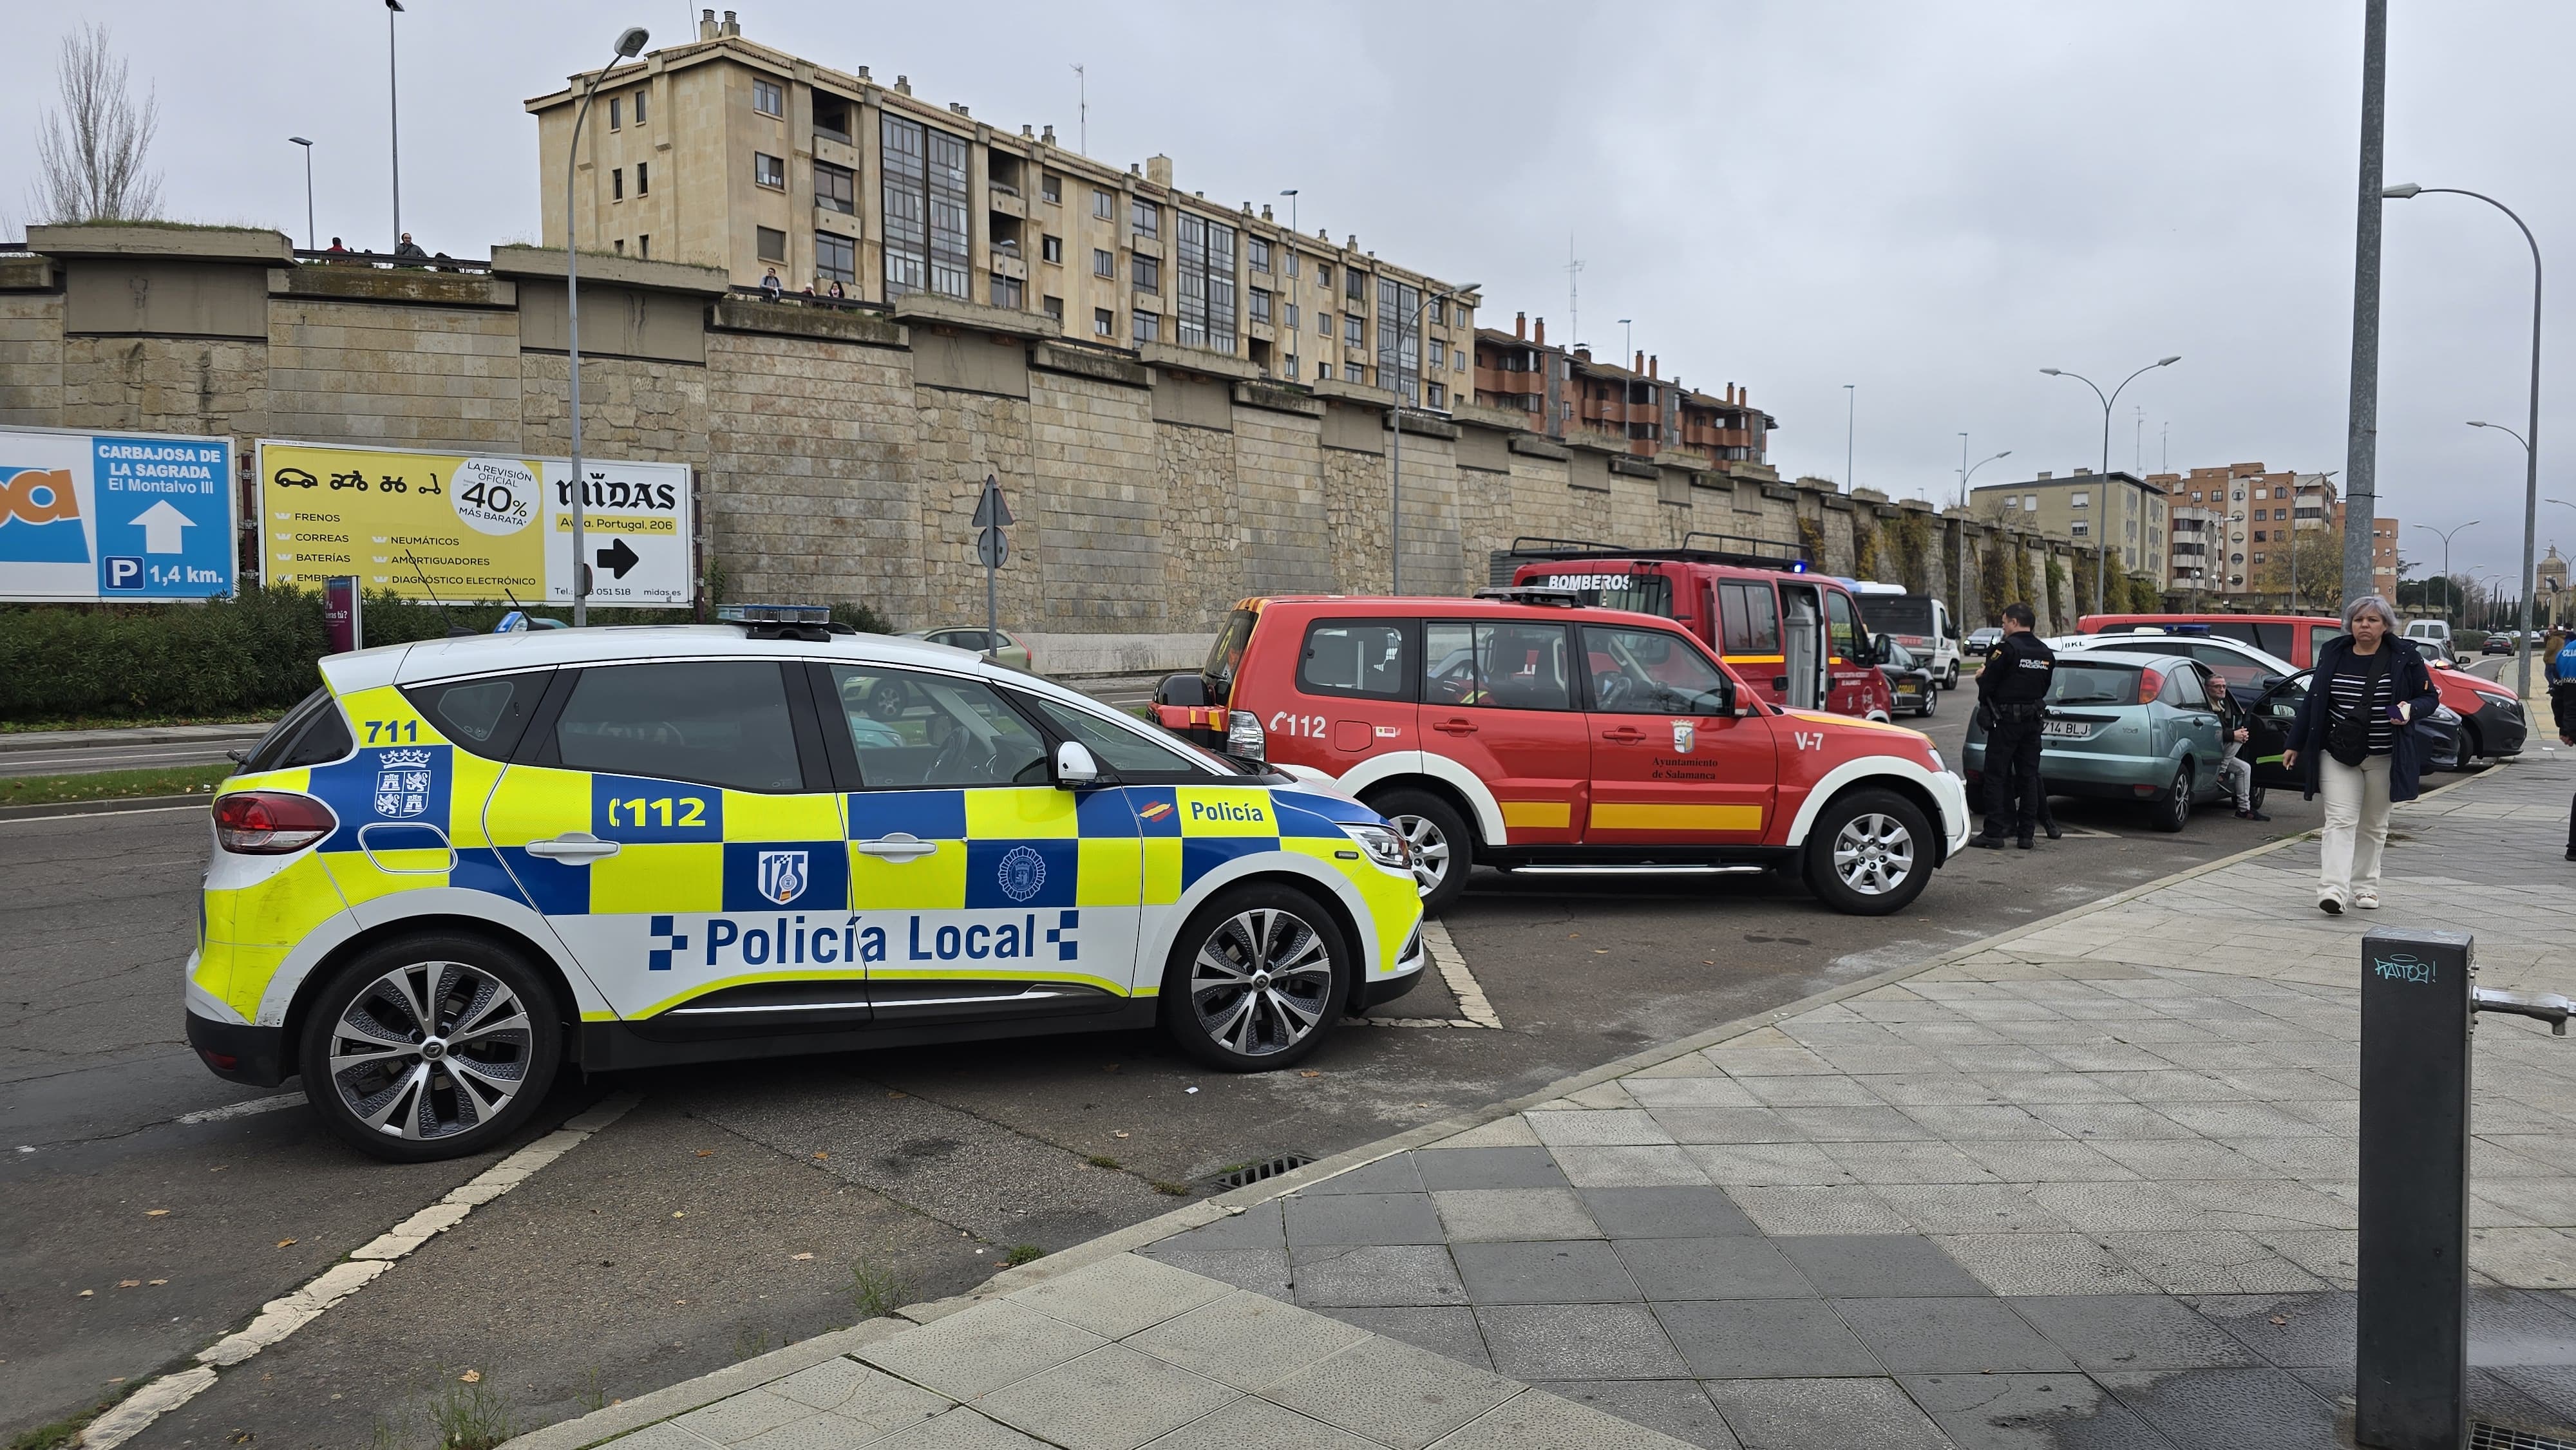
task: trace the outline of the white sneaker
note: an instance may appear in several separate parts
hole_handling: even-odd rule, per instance
[[[2377,910],[2381,904],[2379,896],[2375,890],[2364,888],[2355,891],[2353,904],[2357,909],[2368,910]]]

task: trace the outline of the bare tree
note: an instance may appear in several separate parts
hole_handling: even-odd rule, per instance
[[[58,108],[46,117],[37,135],[38,178],[30,200],[37,218],[59,223],[145,219],[159,206],[160,178],[144,165],[157,127],[157,96],[148,94],[139,106],[131,95],[126,63],[112,53],[106,26],[90,21],[63,37],[57,61]]]

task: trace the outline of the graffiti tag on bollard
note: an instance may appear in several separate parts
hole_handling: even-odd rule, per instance
[[[2382,979],[2401,981],[2413,984],[2430,984],[2436,980],[2436,964],[2405,954],[2389,957],[2372,957],[2372,964],[2375,975]]]

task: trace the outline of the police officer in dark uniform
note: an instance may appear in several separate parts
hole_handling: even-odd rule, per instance
[[[2003,638],[1989,654],[1979,674],[1979,722],[1986,733],[1983,773],[1986,819],[1983,831],[1969,844],[1984,849],[2002,849],[2009,834],[2021,849],[2032,849],[2034,828],[2045,807],[2040,772],[2043,705],[2054,672],[2054,653],[2034,634],[2035,614],[2028,604],[2016,601],[2003,609]]]

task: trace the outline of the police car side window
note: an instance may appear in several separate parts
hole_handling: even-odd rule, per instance
[[[336,700],[327,698],[291,743],[285,746],[273,768],[309,767],[339,760],[352,753],[354,742]]]
[[[287,754],[295,747],[318,713],[333,710],[331,690],[325,687],[313,692],[284,714],[245,756],[241,769],[242,773],[255,773],[284,768]]]
[[[1045,743],[1034,727],[988,686],[976,680],[867,665],[835,665],[830,674],[865,788],[944,788],[1047,784],[1052,776]]]
[[[497,760],[508,760],[535,711],[554,672],[543,670],[510,675],[412,686],[403,691],[409,700],[447,739],[478,755]]]
[[[770,661],[699,661],[590,667],[582,673],[554,726],[555,745],[563,768],[681,781],[759,792],[795,792],[804,786],[781,668]]]

